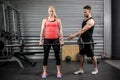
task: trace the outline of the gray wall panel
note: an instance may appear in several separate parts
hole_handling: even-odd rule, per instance
[[[104,46],[104,16],[103,18],[104,12],[104,0],[18,0],[10,0],[10,3],[14,5],[21,12],[23,28],[23,35],[26,36],[39,36],[39,32],[40,33],[42,19],[48,16],[47,10],[49,5],[54,5],[56,9],[56,12],[59,18],[62,20],[63,30],[65,36],[69,34],[70,33],[74,33],[80,29],[81,28],[81,24],[83,20],[83,8],[84,6],[89,4],[92,8],[92,14],[96,22],[96,24],[93,36],[94,37],[94,41],[98,43],[99,44],[95,45],[95,54],[100,55],[102,52],[103,54]],[[26,44],[29,44],[33,42],[33,43],[37,44],[39,40],[39,37],[24,37],[25,41],[26,39]],[[76,42],[77,37],[71,41],[72,42]],[[35,47],[36,51],[40,48],[38,48]],[[33,39],[38,39],[36,40],[31,40]],[[65,42],[69,42],[67,41],[65,40]],[[29,48],[31,49],[33,48]],[[31,51],[33,50],[29,50]],[[34,49],[33,51],[35,51]]]
[[[111,11],[111,1],[113,0],[104,0],[104,5],[105,3],[104,8],[104,51],[107,55],[106,56],[110,58],[111,58],[112,48],[111,49],[112,43],[111,45],[112,42],[111,37],[112,33],[112,29],[110,28],[112,28],[111,24],[112,26],[111,19],[111,14],[112,16]],[[115,0],[115,1],[116,1],[117,0]],[[117,13],[117,12],[116,11],[116,13]],[[117,15],[117,17],[118,17],[118,16]]]

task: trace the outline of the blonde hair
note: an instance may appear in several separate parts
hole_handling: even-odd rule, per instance
[[[55,18],[56,17],[57,17],[56,13],[55,8],[54,6],[50,6],[49,5],[48,10],[51,9],[53,10]]]

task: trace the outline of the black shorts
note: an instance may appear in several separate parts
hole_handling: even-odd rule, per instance
[[[86,45],[81,45],[83,46],[79,45],[80,51],[79,53],[82,55],[86,55],[88,57],[93,57],[94,55],[94,45],[90,45],[86,44],[88,45],[84,44]]]

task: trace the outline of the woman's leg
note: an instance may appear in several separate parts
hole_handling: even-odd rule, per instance
[[[57,73],[60,73],[61,75],[61,70],[60,66],[61,62],[60,57],[60,45],[53,45],[53,49],[55,53],[56,65],[57,69]],[[57,39],[53,41],[54,44],[58,44],[59,43],[59,39]]]
[[[46,74],[47,73],[46,69],[47,70],[48,59],[49,53],[51,46],[49,45],[44,45],[43,49],[44,47],[44,53],[43,66],[43,74]],[[44,40],[44,44],[49,44],[49,40]]]

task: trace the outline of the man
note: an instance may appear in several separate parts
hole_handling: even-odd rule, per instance
[[[83,8],[84,10],[84,15],[85,19],[83,21],[81,30],[75,33],[76,34],[71,34],[66,38],[69,40],[73,39],[75,37],[80,36],[83,42],[93,42],[93,37],[92,36],[95,24],[95,22],[91,14],[91,7],[88,5]],[[93,51],[94,53],[93,49],[94,45],[86,44],[88,45],[84,45],[84,46],[80,51],[81,56],[80,57],[80,68],[78,71],[74,72],[74,74],[78,74],[82,73],[80,74],[84,73],[83,68],[84,61],[85,57],[86,54],[88,56],[86,57],[91,57],[91,59],[93,63],[94,67],[94,71],[92,71],[92,74],[97,74],[98,73],[97,62],[96,56],[95,58]]]

